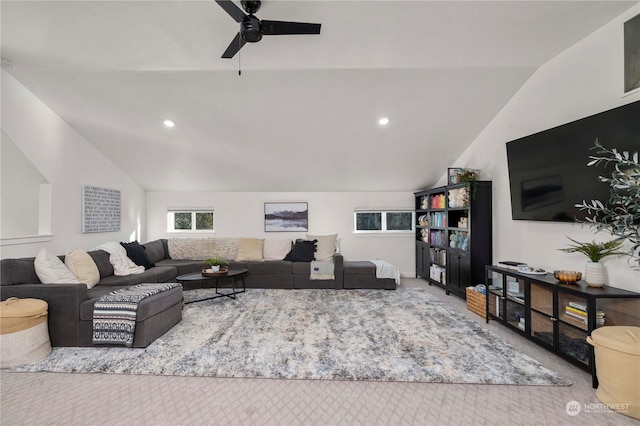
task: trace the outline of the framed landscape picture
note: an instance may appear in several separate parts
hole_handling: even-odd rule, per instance
[[[264,204],[265,224],[265,232],[293,232],[308,231],[308,203],[304,202],[293,202],[289,203],[275,202],[269,202]]]

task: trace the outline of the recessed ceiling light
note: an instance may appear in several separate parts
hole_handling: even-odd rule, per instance
[[[169,127],[171,128],[175,126],[175,122],[173,120],[167,119],[162,123],[167,127]]]
[[[385,126],[390,123],[388,122],[390,121],[388,117],[382,117],[378,119],[378,124],[382,126]]]

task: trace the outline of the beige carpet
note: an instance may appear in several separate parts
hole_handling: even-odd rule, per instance
[[[400,291],[408,286],[426,287],[429,292],[454,307],[464,315],[496,333],[525,353],[572,381],[574,385],[566,387],[408,383],[262,379],[224,379],[216,378],[42,373],[14,373],[0,372],[0,425],[52,424],[63,425],[458,425],[505,424],[528,425],[639,425],[637,421],[608,410],[599,410],[589,374],[495,323],[485,325],[483,319],[467,310],[463,300],[453,296],[446,297],[441,289],[425,286],[423,280],[404,278]],[[568,415],[565,408],[567,403],[574,400],[591,408],[574,417]]]

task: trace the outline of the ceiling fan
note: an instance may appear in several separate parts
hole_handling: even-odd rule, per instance
[[[241,1],[242,6],[247,13],[246,14],[230,0],[215,0],[236,22],[240,23],[240,30],[224,52],[221,58],[231,58],[243,47],[246,42],[254,43],[260,41],[263,35],[282,35],[305,34],[320,34],[321,24],[278,21],[266,20],[261,20],[253,15],[261,8],[261,1],[257,0],[248,1]]]

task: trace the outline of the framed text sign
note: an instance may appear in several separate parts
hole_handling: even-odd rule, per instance
[[[83,185],[82,190],[82,233],[107,232],[114,232],[120,230],[121,211],[121,194],[119,190],[105,188],[87,185]]]

